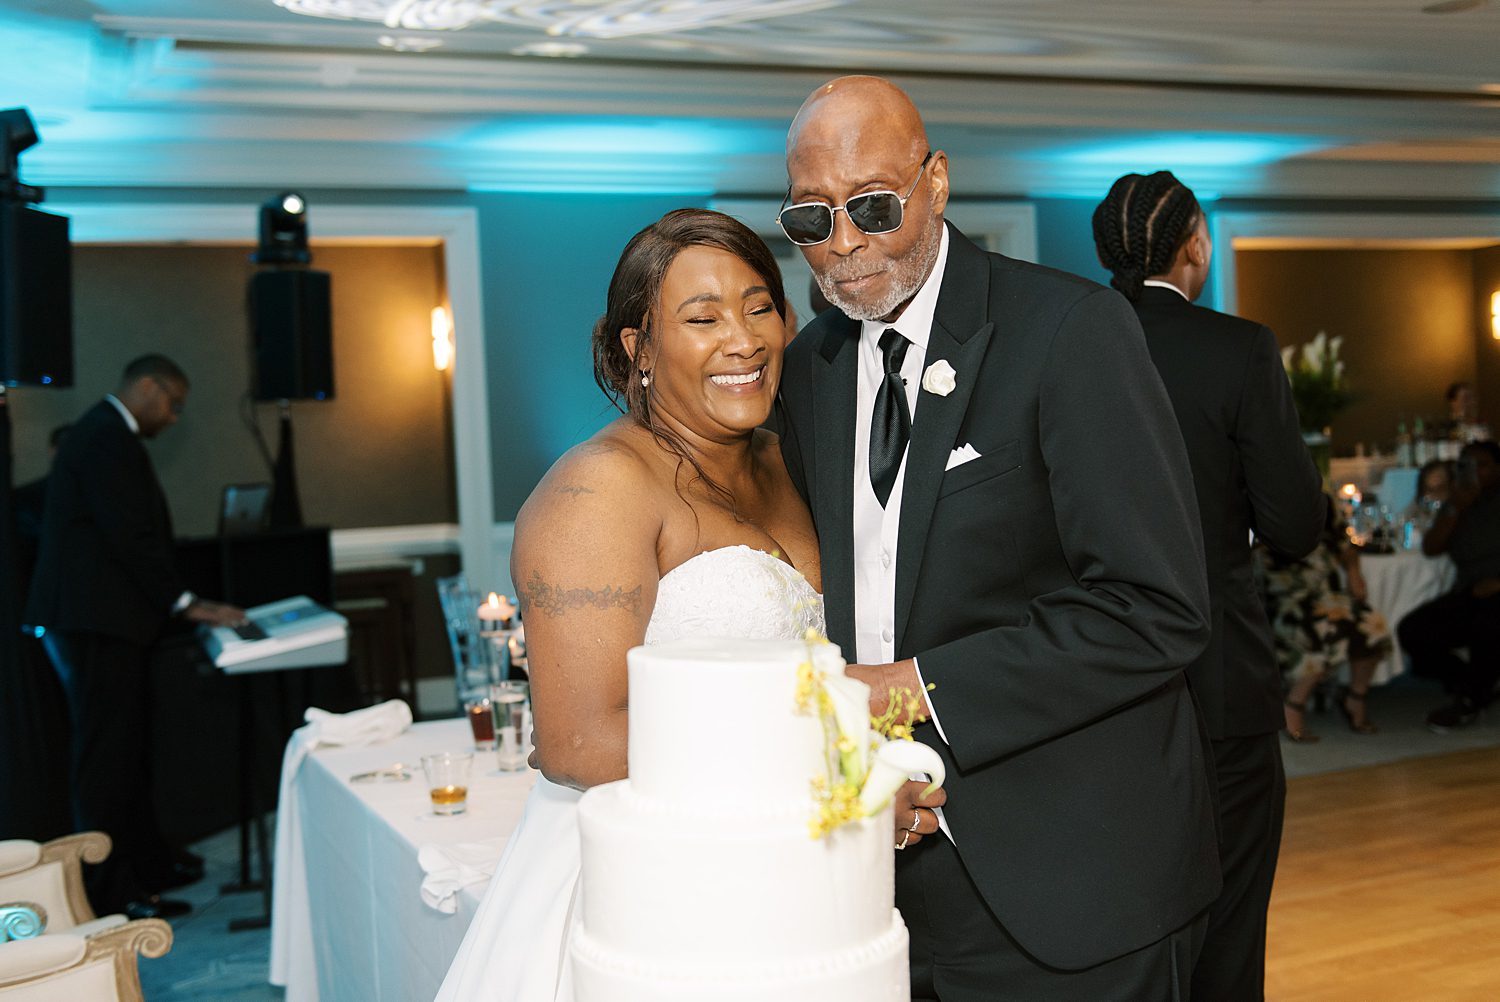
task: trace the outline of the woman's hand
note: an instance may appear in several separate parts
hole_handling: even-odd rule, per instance
[[[894,834],[896,848],[903,849],[920,842],[924,836],[933,834],[940,829],[935,809],[946,803],[946,791],[939,787],[926,797],[920,796],[929,784],[923,781],[908,781],[899,788],[893,798],[894,812]]]

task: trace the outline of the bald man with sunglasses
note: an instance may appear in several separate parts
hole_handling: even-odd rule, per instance
[[[1176,421],[1133,312],[1122,296],[1082,279],[982,251],[943,218],[949,195],[947,156],[930,145],[919,114],[905,93],[878,77],[844,77],[815,90],[793,120],[786,149],[790,186],[777,222],[804,254],[834,310],[811,322],[788,349],[782,380],[782,455],[814,516],[820,539],[829,634],[872,687],[872,712],[883,712],[892,689],[926,693],[926,717],[915,733],[948,762],[947,806],[917,811],[927,837],[909,842],[896,856],[897,901],[911,933],[911,996],[948,1002],[1001,998],[1141,1002],[1189,999],[1191,968],[1220,879],[1205,746],[1183,672],[1210,638],[1203,552],[1190,469]]]

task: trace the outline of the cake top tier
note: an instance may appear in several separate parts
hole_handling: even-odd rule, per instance
[[[823,727],[816,714],[798,712],[797,700],[799,668],[810,661],[825,673],[843,675],[843,663],[836,645],[798,641],[701,638],[635,648],[629,652],[629,776],[634,793],[662,801],[681,801],[685,808],[722,809],[808,810],[810,782],[823,772]]]

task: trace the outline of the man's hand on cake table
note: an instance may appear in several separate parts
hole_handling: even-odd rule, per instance
[[[914,659],[907,659],[890,664],[872,665],[846,664],[846,675],[867,683],[871,687],[870,710],[872,717],[883,717],[889,707],[894,694],[900,703],[898,716],[891,722],[896,724],[917,723],[930,719],[931,714]],[[916,698],[917,713],[910,712],[911,698]]]
[[[939,831],[938,819],[934,809],[943,806],[946,801],[946,791],[939,787],[927,796],[921,796],[929,784],[924,781],[906,781],[893,796],[895,845],[900,850],[916,844],[925,836]]]

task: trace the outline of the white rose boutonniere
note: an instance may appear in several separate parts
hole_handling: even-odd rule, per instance
[[[946,360],[939,359],[926,368],[921,383],[922,390],[941,396],[948,396],[956,388],[956,372]]]

